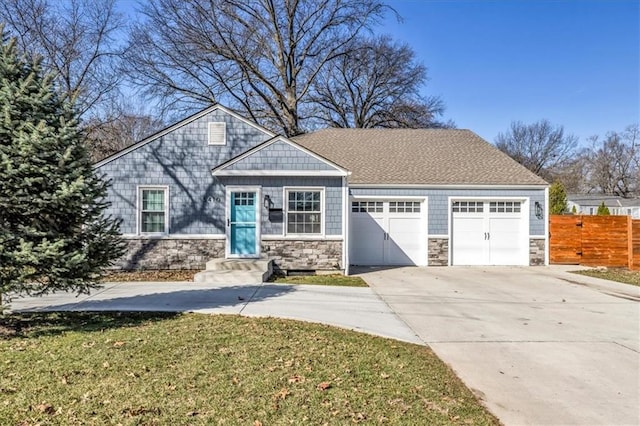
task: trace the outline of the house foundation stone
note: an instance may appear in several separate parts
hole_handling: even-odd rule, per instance
[[[262,240],[262,256],[274,261],[274,271],[301,270],[326,271],[342,272],[344,269],[342,263],[342,251],[343,241],[327,240],[295,241],[294,240]]]
[[[545,264],[545,239],[530,239],[530,243],[529,246],[530,250],[529,255],[529,262],[530,266],[539,266]]]
[[[448,264],[449,240],[446,238],[428,238],[428,266],[447,266]]]
[[[112,269],[130,270],[141,269],[156,270],[179,269],[203,270],[207,261],[213,258],[225,257],[225,241],[221,239],[150,239],[138,238],[136,239],[126,239],[127,247],[125,255],[116,262]]]

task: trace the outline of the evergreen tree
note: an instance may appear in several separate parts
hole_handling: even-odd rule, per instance
[[[604,201],[599,205],[599,206],[597,210],[597,215],[610,215],[610,212]]]
[[[572,214],[575,214],[573,215],[577,214],[577,209],[575,205],[574,204],[571,210]]]
[[[56,93],[51,75],[43,75],[39,61],[31,61],[17,53],[14,40],[9,40],[0,25],[0,298],[3,294],[6,300],[17,294],[40,295],[59,290],[86,292],[97,286],[96,280],[101,270],[123,254],[124,245],[119,232],[119,222],[102,214],[108,205],[105,201],[108,184],[94,174],[90,158],[70,105],[62,101]]]
[[[549,194],[550,214],[562,214],[567,211],[568,207],[567,202],[566,192],[564,187],[562,183],[557,181],[550,186],[549,190]]]

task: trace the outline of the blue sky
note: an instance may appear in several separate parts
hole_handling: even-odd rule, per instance
[[[610,130],[623,130],[626,126],[640,121],[640,28],[640,0],[624,0],[522,1],[516,0],[396,0],[389,3],[403,17],[403,22],[390,18],[376,32],[387,33],[410,44],[416,52],[419,60],[428,67],[430,80],[425,90],[426,94],[441,96],[447,106],[446,117],[454,120],[458,127],[470,129],[492,142],[498,133],[507,130],[512,120],[518,120],[529,123],[545,118],[578,136],[583,144],[590,135],[603,135]]]

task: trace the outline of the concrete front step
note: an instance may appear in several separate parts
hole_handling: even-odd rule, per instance
[[[265,259],[212,259],[206,263],[206,270],[195,274],[193,282],[217,284],[240,284],[261,283],[266,281],[272,275],[272,261]]]
[[[205,263],[206,265],[205,270],[223,270],[246,271],[266,271],[271,270],[271,261],[267,259],[213,259]]]
[[[219,270],[205,270],[194,275],[194,282],[200,283],[217,284],[255,284],[265,282],[269,276],[269,272],[251,271]]]

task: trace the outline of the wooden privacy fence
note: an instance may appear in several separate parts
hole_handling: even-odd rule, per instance
[[[632,269],[640,269],[640,220],[634,220],[629,216],[558,215],[551,215],[549,227],[550,237],[550,263],[559,264],[579,264],[589,266],[626,267]]]

